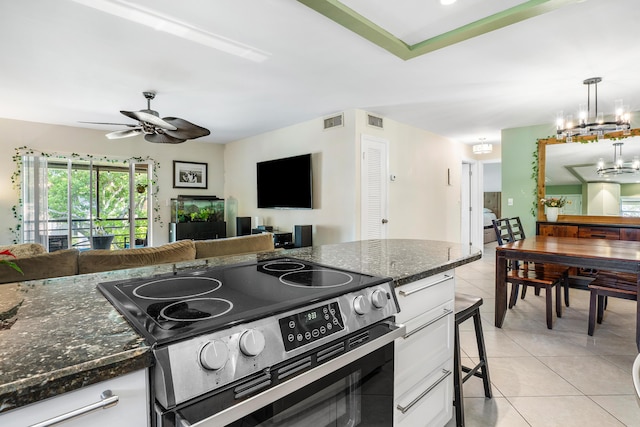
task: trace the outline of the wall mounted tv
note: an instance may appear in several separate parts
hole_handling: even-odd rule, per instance
[[[257,162],[257,208],[304,209],[313,209],[313,203],[312,190],[313,184],[312,161],[312,154],[296,156],[261,162]]]

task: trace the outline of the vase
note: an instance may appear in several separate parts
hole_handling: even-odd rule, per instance
[[[552,222],[556,222],[558,218],[559,211],[559,207],[547,207],[546,216],[547,214],[547,221]]]

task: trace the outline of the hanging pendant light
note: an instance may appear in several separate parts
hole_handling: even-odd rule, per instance
[[[473,145],[472,148],[474,154],[487,154],[492,152],[492,144],[487,143],[483,142],[487,139],[485,138],[479,138],[479,139],[481,143]]]
[[[613,175],[630,174],[628,173],[638,174],[640,171],[640,159],[635,155],[633,162],[625,163],[622,157],[622,150],[623,142],[617,142],[613,144],[614,152],[613,163],[609,166],[605,167],[606,165],[602,158],[599,159],[597,166],[597,172],[599,176],[607,177]]]
[[[599,140],[605,133],[617,131],[623,131],[626,135],[631,128],[629,108],[624,106],[622,100],[615,100],[614,121],[605,121],[603,112],[598,111],[598,98],[597,85],[602,81],[602,77],[594,77],[583,80],[583,84],[587,85],[588,94],[587,99],[587,104],[580,104],[577,116],[577,121],[575,121],[572,115],[564,115],[562,111],[558,113],[557,120],[557,132],[558,138],[566,138],[566,142],[572,142],[572,137],[577,136],[596,135]],[[593,111],[591,103],[591,86],[594,86],[595,102]]]

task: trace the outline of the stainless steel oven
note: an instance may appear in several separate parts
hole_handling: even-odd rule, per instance
[[[275,385],[247,397],[243,396],[243,392],[256,384],[259,378],[246,378],[208,396],[185,403],[164,414],[163,426],[305,426],[390,426],[393,422],[393,340],[402,335],[404,328],[390,322],[383,322],[356,335],[329,344],[313,352],[272,367],[266,374]],[[324,363],[322,357],[331,358],[333,353],[340,354]],[[296,376],[294,370],[304,371]],[[311,363],[319,363],[311,368]]]
[[[394,316],[399,311],[391,280],[287,258],[229,267],[185,272],[178,275],[100,284],[99,289],[152,344],[155,363],[151,370],[152,400],[154,404],[153,424],[160,427],[215,426],[390,426],[393,420],[393,404],[394,340],[404,334],[405,327],[394,322]]]

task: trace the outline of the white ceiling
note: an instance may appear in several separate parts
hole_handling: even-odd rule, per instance
[[[612,112],[614,99],[622,97],[632,110],[640,110],[640,47],[640,5],[637,0],[585,0],[409,60],[404,61],[295,0],[138,0],[134,4],[208,33],[219,35],[268,54],[262,63],[246,59],[68,0],[0,1],[0,38],[3,42],[0,58],[0,117],[114,131],[120,127],[79,124],[80,121],[132,123],[118,111],[147,108],[141,92],[148,89],[159,92],[151,107],[164,116],[178,116],[213,131],[201,141],[224,143],[356,107],[466,143],[486,138],[488,142],[499,142],[500,129],[554,122],[558,110],[573,111],[587,99],[583,79],[600,75],[604,80],[599,86],[600,110]],[[459,25],[460,14],[443,15],[438,0],[378,0],[367,9],[361,2],[347,0],[343,3],[360,3],[362,14],[392,16],[395,21],[381,24],[399,29],[406,21],[409,38],[418,29],[443,31]],[[459,0],[454,6],[463,15],[478,5],[479,0]],[[507,7],[521,2],[509,0]],[[126,143],[126,139],[108,143]]]
[[[566,185],[596,182],[617,182],[623,184],[640,183],[640,173],[635,173],[601,176],[597,174],[597,164],[601,158],[604,162],[606,167],[612,167],[614,162],[614,143],[622,143],[617,153],[624,160],[624,165],[630,167],[635,160],[640,159],[640,136],[618,140],[603,139],[596,142],[546,145],[545,185]]]

